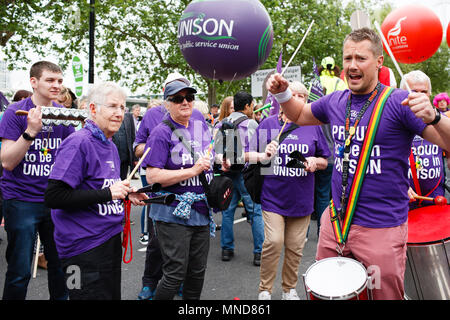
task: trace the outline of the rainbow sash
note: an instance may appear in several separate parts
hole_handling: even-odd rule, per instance
[[[342,244],[346,242],[357,203],[364,179],[376,134],[384,106],[389,96],[393,91],[394,89],[386,86],[379,96],[375,104],[368,126],[358,162],[346,206],[344,219],[342,223],[332,200],[330,202],[330,216],[337,243]]]

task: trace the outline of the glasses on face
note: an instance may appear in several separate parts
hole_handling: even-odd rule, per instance
[[[194,94],[188,94],[184,96],[182,95],[176,95],[172,97],[167,99],[169,101],[177,104],[181,104],[184,100],[185,98],[187,102],[191,102],[196,99]]]
[[[109,111],[114,113],[115,112],[124,113],[125,111],[125,106],[123,105],[118,105],[120,106],[114,105],[110,105],[98,104],[104,106]]]

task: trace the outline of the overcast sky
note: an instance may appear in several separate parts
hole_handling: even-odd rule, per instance
[[[431,8],[440,18],[444,26],[444,35],[445,37],[446,26],[448,25],[450,13],[450,0],[387,0],[392,3],[395,8],[410,4],[420,4]],[[29,79],[28,71],[13,71],[10,75],[10,83],[13,90],[24,89],[31,90]],[[75,84],[72,71],[70,65],[70,68],[64,72],[64,84],[73,90],[74,90]],[[86,94],[88,89],[87,77],[88,59],[87,54],[86,57],[80,54],[80,59],[82,60],[85,73],[84,79],[85,83],[83,91],[83,94]],[[45,57],[37,57],[32,61],[34,62],[45,59],[55,62],[59,61],[53,56],[49,56]],[[98,74],[96,74],[96,81],[103,79],[98,79]],[[128,89],[127,91],[128,95],[132,94]],[[3,58],[0,51],[0,59],[4,59]],[[350,0],[345,1],[343,3],[350,2]],[[30,64],[27,68],[29,71]],[[141,92],[137,92],[138,95]]]

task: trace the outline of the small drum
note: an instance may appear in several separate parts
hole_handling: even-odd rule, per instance
[[[431,205],[409,211],[408,220],[408,230],[407,259],[405,275],[405,292],[406,298],[412,299],[429,300],[450,300],[450,294],[450,205],[443,206]]]
[[[342,257],[333,257],[317,261],[309,267],[303,277],[306,292],[311,300],[368,300],[369,296],[367,288],[369,281],[365,267],[359,262],[353,259]]]

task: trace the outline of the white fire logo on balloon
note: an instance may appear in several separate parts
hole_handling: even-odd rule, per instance
[[[408,48],[407,40],[407,36],[399,36],[401,32],[401,22],[407,19],[406,15],[405,17],[400,18],[392,29],[390,29],[387,36],[389,45],[393,51],[394,50],[404,49]]]

